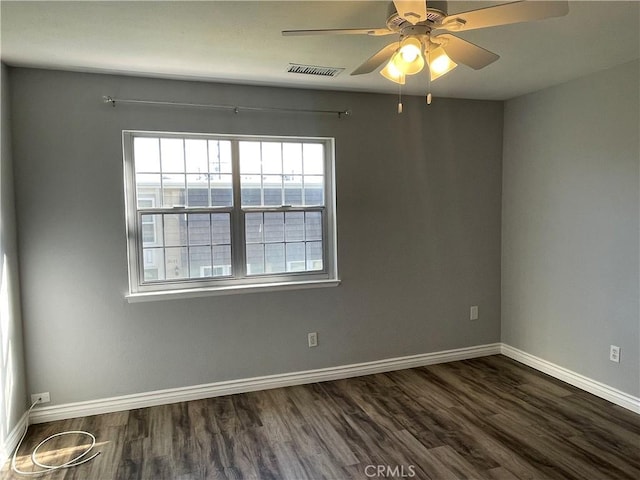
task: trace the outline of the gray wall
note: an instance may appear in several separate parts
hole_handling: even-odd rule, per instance
[[[26,386],[19,290],[18,258],[14,193],[9,100],[9,78],[7,68],[0,63],[0,263],[0,458],[10,452],[2,452],[7,436],[16,425],[26,410]]]
[[[251,87],[21,69],[12,72],[14,151],[25,330],[30,392],[50,391],[55,404],[233,379],[333,366],[490,343],[500,341],[500,279],[502,103],[437,99],[427,108],[423,98],[405,99],[405,114],[397,116],[394,96]],[[214,297],[127,304],[127,268],[124,220],[121,131],[125,129],[322,136],[336,137],[338,248],[341,287]],[[343,119],[312,115],[219,112],[130,106],[111,107],[101,103],[101,95],[176,101],[325,109],[353,108],[354,115]],[[319,332],[319,348],[306,347],[306,333]],[[480,305],[480,320],[469,322],[469,305]]]
[[[636,396],[640,395],[639,236],[639,165],[640,161],[639,112],[640,64],[636,61],[622,66],[506,102],[505,110],[503,177],[502,334],[503,342]],[[610,344],[621,346],[621,363],[609,362]]]

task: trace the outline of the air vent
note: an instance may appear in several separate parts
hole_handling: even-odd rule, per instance
[[[318,66],[313,65],[293,64],[289,64],[286,72],[292,73],[308,75],[328,77],[334,77],[340,74],[345,68],[328,67]]]

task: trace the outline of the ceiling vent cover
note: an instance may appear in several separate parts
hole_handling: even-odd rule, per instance
[[[292,73],[308,75],[327,77],[334,77],[340,74],[345,68],[327,67],[311,65],[296,64],[290,63],[287,69],[287,73]]]

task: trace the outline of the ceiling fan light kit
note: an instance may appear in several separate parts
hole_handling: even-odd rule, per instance
[[[405,85],[407,75],[414,75],[420,72],[428,65],[430,81],[436,80],[461,64],[478,70],[487,66],[499,59],[498,55],[450,33],[564,16],[569,12],[568,0],[548,1],[517,1],[449,15],[446,1],[404,0],[396,0],[390,4],[386,28],[303,30],[289,30],[281,33],[286,36],[350,34],[363,34],[371,36],[398,35],[398,40],[384,47],[353,71],[351,75],[368,74],[383,66],[379,73],[385,78],[400,85]],[[427,104],[431,104],[431,93],[427,94]]]
[[[421,55],[423,48],[422,43],[418,37],[409,36],[405,38],[401,41],[399,50],[396,55],[398,54],[402,61],[406,62],[410,64],[417,60]]]
[[[422,52],[424,48],[420,39],[413,37],[406,37],[401,42],[400,47],[392,56],[387,65],[392,65],[397,70],[405,75],[413,75],[419,73],[424,68],[425,62]]]
[[[406,80],[406,75],[396,67],[394,63],[390,60],[380,72],[381,75],[391,81],[400,85],[404,85]]]
[[[413,75],[418,73],[423,70],[426,61],[429,70],[430,80],[434,81],[457,67],[457,63],[452,60],[446,53],[443,47],[440,45],[432,43],[426,48],[415,49],[415,42],[419,40],[409,38],[414,41],[409,44],[409,54],[405,53],[407,49],[405,46],[401,46],[392,56],[390,60],[380,72],[382,76],[395,83],[404,85],[406,80],[406,75]]]
[[[457,63],[452,60],[446,53],[442,46],[438,46],[438,47],[431,49],[428,54],[428,62],[429,66],[430,80],[433,81],[449,72],[457,67]]]

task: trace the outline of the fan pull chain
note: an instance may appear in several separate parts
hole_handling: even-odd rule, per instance
[[[402,94],[402,86],[403,85],[399,84],[399,91],[398,110],[398,114],[402,114],[403,113]]]
[[[426,101],[427,105],[431,105],[432,101],[432,95],[430,90],[431,84],[431,69],[430,71],[431,66],[429,64],[429,70],[427,74],[427,92]],[[427,55],[428,57],[428,52]]]

